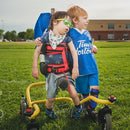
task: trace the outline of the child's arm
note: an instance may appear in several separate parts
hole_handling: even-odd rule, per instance
[[[36,46],[40,46],[42,43],[41,42],[41,38],[39,37],[35,39],[35,42]]]
[[[72,55],[73,61],[73,65],[72,74],[72,78],[75,79],[79,76],[78,63],[78,57],[77,53],[73,44],[73,42],[69,42],[71,43],[68,43],[68,46]]]
[[[34,54],[33,58],[33,62],[32,75],[34,78],[38,79],[39,75],[38,64],[38,60],[40,53],[42,45],[42,44],[36,48]]]

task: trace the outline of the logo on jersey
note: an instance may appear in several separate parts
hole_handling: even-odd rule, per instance
[[[91,53],[91,44],[90,43],[86,43],[86,41],[84,40],[79,40],[78,43],[78,45],[76,49],[78,54],[78,55],[82,55]]]

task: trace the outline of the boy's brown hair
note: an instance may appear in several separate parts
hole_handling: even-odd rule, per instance
[[[49,29],[50,31],[50,29],[53,30],[53,21],[57,20],[57,19],[61,19],[65,18],[70,17],[68,13],[65,11],[56,11],[52,16],[50,22]],[[60,21],[56,21],[58,22]]]
[[[79,20],[79,17],[82,16],[87,16],[88,18],[88,14],[86,10],[76,5],[75,5],[71,7],[70,7],[67,12],[70,16],[72,20],[72,24],[74,24],[73,22],[74,18],[75,20]]]

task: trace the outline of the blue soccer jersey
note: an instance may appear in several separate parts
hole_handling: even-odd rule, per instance
[[[95,57],[93,53],[91,53],[92,38],[90,34],[87,30],[82,30],[84,31],[80,32],[76,29],[74,28],[72,28],[69,33],[69,34],[73,41],[73,43],[77,51],[78,55],[79,71],[79,75],[88,75],[98,73],[97,63],[96,62]]]

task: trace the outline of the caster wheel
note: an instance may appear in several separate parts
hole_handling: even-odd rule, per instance
[[[27,130],[39,130],[39,125],[37,121],[33,119],[33,120],[30,121],[27,126]]]
[[[103,130],[111,130],[112,129],[112,125],[111,114],[109,113],[112,113],[107,111],[109,110],[110,111],[110,109],[107,108],[109,107],[105,108],[107,107],[104,108],[99,110],[98,115],[98,122],[102,129]]]
[[[109,114],[105,114],[104,117],[104,123],[102,125],[102,130],[111,130],[112,128],[112,124],[111,115]]]

